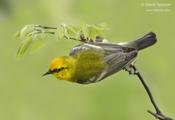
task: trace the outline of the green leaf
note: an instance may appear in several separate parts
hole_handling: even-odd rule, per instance
[[[98,25],[91,25],[85,24],[87,25],[83,25],[82,28],[82,33],[85,37],[85,38],[89,40],[93,40],[94,41],[95,40],[97,36],[99,36],[103,37],[104,33],[104,30],[102,26]]]
[[[34,32],[35,25],[26,25],[21,29],[20,34],[19,36],[20,40],[24,40],[26,36],[33,32]]]
[[[39,36],[38,35],[35,39],[34,41],[33,39],[33,43],[31,45],[30,52],[28,53],[32,54],[36,52],[43,44],[44,43],[43,39]]]
[[[20,31],[17,31],[14,35],[16,39],[19,39],[20,37]]]
[[[65,34],[65,28],[64,30],[63,26],[62,26],[58,27],[58,28],[55,33],[56,37],[60,38],[58,39],[63,39],[65,35],[64,32]]]
[[[68,35],[71,37],[74,37],[76,35],[76,31],[73,25],[67,25],[66,27]]]
[[[87,37],[88,39],[89,34],[88,36],[88,25],[84,24],[86,25],[82,25],[82,33],[86,39]]]
[[[81,28],[82,29],[80,25],[73,25],[69,24],[71,25],[64,25],[65,33],[66,36],[69,40],[69,38],[73,38],[79,40],[80,39],[80,35],[82,35],[82,34],[81,30],[82,32]]]
[[[25,40],[25,41],[22,42],[18,50],[17,55],[18,56],[20,57],[24,55],[31,45],[32,43],[32,38],[31,37],[27,37]]]

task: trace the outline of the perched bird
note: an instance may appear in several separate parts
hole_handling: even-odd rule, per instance
[[[124,43],[120,43],[116,44],[115,43],[93,42],[89,42],[80,44],[76,46],[70,51],[69,56],[64,56],[58,57],[52,60],[49,70],[42,76],[46,75],[51,74],[55,76],[57,78],[61,80],[65,80],[82,84],[86,84],[93,83],[100,81],[109,76],[123,69],[126,69],[132,64],[136,57],[139,51],[156,43],[156,37],[155,33],[151,32],[136,40]]]

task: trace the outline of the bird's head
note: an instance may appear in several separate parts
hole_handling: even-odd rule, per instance
[[[72,77],[73,67],[74,69],[73,64],[73,60],[74,62],[73,58],[66,56],[60,56],[62,57],[58,57],[52,60],[51,63],[49,70],[44,74],[43,75],[43,76],[51,74],[55,76],[57,78],[61,80],[71,80]]]

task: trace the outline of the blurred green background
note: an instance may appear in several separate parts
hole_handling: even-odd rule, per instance
[[[146,112],[147,109],[154,110],[145,92],[138,79],[134,76],[129,76],[127,72],[120,72],[96,84],[84,85],[80,85],[58,80],[52,76],[42,78],[41,75],[46,72],[50,63],[50,60],[57,56],[68,54],[69,50],[78,42],[64,40],[56,41],[52,40],[38,52],[36,54],[27,56],[19,60],[16,57],[16,52],[19,45],[20,41],[15,39],[14,35],[16,31],[20,29],[27,24],[39,24],[51,26],[56,26],[62,23],[86,23],[90,24],[99,23],[106,23],[109,29],[107,31],[106,38],[113,42],[120,42],[135,39],[153,30],[157,35],[158,40],[157,44],[152,47],[141,52],[138,57],[136,63],[142,73],[150,86],[157,102],[163,111],[168,115],[175,118],[175,86],[175,73],[174,75],[175,57],[174,53],[175,45],[174,35],[175,27],[175,9],[174,5],[175,1],[171,0],[166,0],[166,3],[172,4],[168,8],[170,12],[148,12],[144,10],[150,7],[143,6],[143,3],[157,3],[155,2],[165,3],[165,0],[133,0],[135,1],[123,0],[20,0],[0,0],[0,67],[0,120],[108,120],[114,120],[118,119],[123,120],[150,120],[155,119]]]

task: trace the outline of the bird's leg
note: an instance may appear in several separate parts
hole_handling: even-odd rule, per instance
[[[148,85],[147,84],[138,70],[135,66],[131,64],[129,67],[128,67],[124,69],[130,73],[128,74],[136,75],[138,77],[147,93],[152,104],[155,109],[156,113],[154,113],[149,110],[147,112],[154,116],[156,118],[160,120],[173,120],[173,119],[166,116],[162,114],[162,113],[157,105],[151,92]]]

